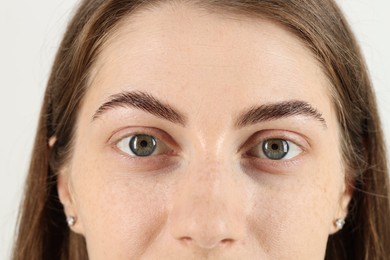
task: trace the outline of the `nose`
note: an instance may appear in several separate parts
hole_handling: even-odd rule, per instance
[[[186,172],[178,183],[171,212],[170,212],[168,220],[169,231],[175,240],[187,246],[200,248],[206,250],[210,250],[217,247],[236,244],[245,237],[246,231],[246,225],[245,221],[246,217],[245,189],[232,171],[228,171],[221,163],[206,163],[201,163]]]

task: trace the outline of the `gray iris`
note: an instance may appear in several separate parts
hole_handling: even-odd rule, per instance
[[[149,135],[148,135],[139,134],[132,137],[129,143],[129,146],[131,150],[135,155],[144,157],[145,156],[150,156],[155,151],[156,147],[156,143],[157,143],[155,138]]]
[[[289,150],[289,146],[287,141],[282,139],[269,139],[263,142],[263,151],[266,157],[272,160],[279,160],[285,157]]]

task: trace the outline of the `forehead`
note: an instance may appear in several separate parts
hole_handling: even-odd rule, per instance
[[[266,19],[252,18],[227,14],[214,14],[187,4],[165,4],[139,12],[122,21],[104,45],[95,65],[92,86],[88,94],[96,102],[95,106],[105,101],[108,96],[122,91],[145,90],[164,100],[172,100],[174,105],[183,111],[189,111],[213,108],[216,113],[225,112],[228,107],[232,112],[248,105],[283,101],[287,99],[295,99],[304,100],[317,106],[325,116],[331,113],[330,99],[328,94],[329,84],[319,64],[305,45],[291,33],[279,25]]]

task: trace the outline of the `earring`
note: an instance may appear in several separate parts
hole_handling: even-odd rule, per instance
[[[341,230],[345,224],[345,220],[341,218],[337,219],[336,218],[335,224],[338,229]]]
[[[76,222],[76,218],[72,216],[67,216],[66,220],[69,227],[75,226],[74,225]]]

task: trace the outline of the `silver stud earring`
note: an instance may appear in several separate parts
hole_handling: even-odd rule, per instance
[[[66,220],[69,227],[75,226],[74,225],[76,222],[76,218],[73,216],[67,216]]]
[[[345,220],[341,218],[337,219],[336,218],[335,224],[338,229],[341,230],[345,224]]]

